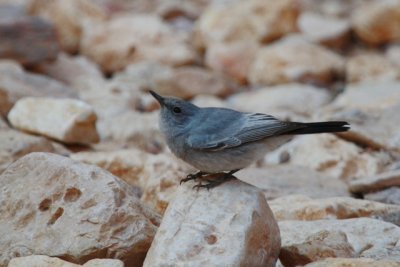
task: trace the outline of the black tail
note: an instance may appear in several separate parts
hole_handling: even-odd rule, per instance
[[[306,134],[325,133],[344,132],[349,130],[350,129],[350,125],[346,122],[342,121],[328,121],[330,122],[326,122],[304,123],[295,123],[299,125],[299,128],[286,133],[284,134]]]

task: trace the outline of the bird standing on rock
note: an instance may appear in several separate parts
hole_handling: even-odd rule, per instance
[[[305,134],[344,132],[350,129],[349,123],[342,121],[334,121],[307,123],[282,121],[272,116],[259,113],[245,113],[225,108],[201,108],[189,102],[177,98],[160,96],[153,91],[149,91],[161,105],[160,118],[160,128],[166,139],[167,145],[175,155],[199,170],[199,172],[192,174],[181,180],[181,183],[200,178],[200,182],[193,188],[205,188],[209,189],[236,177],[232,175],[239,170],[262,158],[267,151],[271,151],[289,141],[294,135]],[[218,175],[220,179],[210,179]],[[206,181],[206,184],[202,184],[201,180]]]

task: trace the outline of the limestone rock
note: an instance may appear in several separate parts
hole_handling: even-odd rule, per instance
[[[349,110],[354,109],[368,112],[372,110],[378,110],[387,108],[392,107],[400,103],[400,90],[397,89],[400,87],[400,81],[365,81],[365,82],[356,84],[352,84],[347,86],[345,91],[338,96],[332,104],[331,109],[336,110]]]
[[[391,61],[391,60],[383,55],[376,53],[363,53],[351,57],[347,60],[346,67],[346,77],[347,81],[351,83],[369,80],[373,81],[376,80],[395,80],[396,78],[400,78],[400,67],[396,67]]]
[[[310,12],[320,14],[327,17],[342,18],[349,18],[353,11],[361,4],[367,2],[364,0],[348,0],[344,1],[316,0],[299,0],[298,4],[299,3],[303,12]]]
[[[50,141],[44,138],[31,135],[10,129],[0,129],[0,174],[5,170],[7,166],[19,158],[23,156],[32,152],[54,152],[54,148]]]
[[[122,143],[127,147],[137,147],[146,150],[153,148],[159,150],[165,146],[165,142],[160,131],[158,125],[158,112],[142,113],[133,111],[121,113],[117,116],[113,116],[102,119],[98,121],[97,128],[102,141],[107,142],[111,141],[113,142]]]
[[[300,16],[298,20],[298,27],[300,31],[304,34],[306,38],[312,42],[319,43],[328,47],[339,49],[344,48],[349,43],[350,39],[350,22],[347,20],[333,17],[329,17],[321,14],[309,12],[303,12]]]
[[[321,261],[318,261],[307,264],[305,267],[342,267],[346,266],[357,267],[383,267],[381,266],[390,267],[397,267],[399,266],[399,262],[392,260],[386,259],[378,260],[367,258],[328,258]]]
[[[384,149],[386,150],[400,152],[400,130],[398,126],[400,122],[400,118],[398,115],[400,111],[400,100],[399,104],[385,109],[379,110],[364,111],[355,109],[346,110],[332,114],[328,119],[339,120],[344,120],[350,123],[352,130],[340,135],[344,138],[362,145],[376,149]]]
[[[217,107],[226,108],[230,107],[229,103],[228,103],[217,97],[209,95],[197,95],[197,96],[193,98],[191,102],[196,105],[200,107]]]
[[[3,115],[7,114],[16,101],[21,98],[30,96],[35,97],[40,97],[44,96],[49,97],[66,97],[73,98],[77,96],[73,89],[47,77],[40,75],[32,74],[24,71],[20,65],[12,61],[0,60],[0,111]]]
[[[84,91],[86,86],[81,86],[81,84],[85,82],[85,80],[94,79],[103,80],[103,75],[98,66],[93,62],[87,58],[83,56],[72,56],[65,53],[59,53],[59,54],[56,60],[52,62],[41,64],[39,68],[41,72],[52,78],[60,81],[66,84],[79,91]]]
[[[51,24],[40,18],[26,15],[22,9],[22,8],[16,6],[0,5],[0,58],[5,58],[15,60],[24,65],[34,65],[49,60],[54,60],[59,52],[59,48],[56,35],[54,28]]]
[[[400,30],[399,26],[400,22],[400,0],[379,0],[377,1],[373,1],[366,5],[360,5],[353,14],[352,19],[353,28],[358,37],[363,41],[369,44],[378,45],[394,41],[400,41]]]
[[[181,98],[191,98],[200,94],[206,94],[220,96],[225,96],[231,94],[234,90],[234,86],[230,85],[227,80],[221,76],[203,68],[191,66],[175,68],[159,63],[146,61],[130,65],[123,71],[116,74],[113,80],[120,83],[130,83],[135,84],[142,90],[153,90],[163,95],[175,96]]]
[[[400,238],[400,228],[393,224],[374,219],[366,218],[355,218],[357,219],[333,220],[303,221],[283,221],[279,222],[282,239],[282,246],[280,255],[280,259],[283,265],[288,267],[302,265],[315,261],[330,257],[363,258],[372,258],[378,260],[386,259],[388,260],[392,259],[397,262],[400,262],[400,243],[398,242]]]
[[[0,129],[7,129],[10,127],[8,125],[0,115]]]
[[[196,56],[193,50],[186,44],[188,36],[181,32],[175,30],[170,26],[162,21],[159,17],[150,15],[127,15],[117,17],[102,23],[91,24],[84,28],[81,46],[81,53],[91,59],[98,64],[104,72],[110,73],[121,69],[134,62],[145,60],[152,60],[174,66],[181,65],[193,62]]]
[[[114,175],[121,178],[128,183],[132,185],[138,186],[142,188],[144,187],[144,181],[142,181],[143,177],[141,177],[147,161],[147,153],[144,152],[137,149],[125,149],[127,150],[105,151],[80,152],[70,155],[71,159],[90,164],[96,165],[110,172]]]
[[[325,48],[308,42],[296,36],[289,36],[270,45],[259,49],[252,64],[248,75],[249,81],[253,84],[271,85],[284,83],[297,82],[302,82],[320,85],[326,85],[343,75],[345,65],[342,57],[330,51]]]
[[[9,114],[8,118],[11,124],[15,127],[22,130],[44,135],[66,143],[72,143],[87,144],[97,142],[99,138],[95,127],[96,115],[91,107],[87,104],[81,101],[72,99],[38,98],[25,98],[18,101]]]
[[[98,23],[106,19],[106,15],[104,11],[90,1],[80,0],[63,1],[61,0],[50,1],[44,0],[32,0],[28,8],[30,13],[34,15],[39,16],[48,20],[54,24],[57,30],[58,36],[62,49],[71,53],[76,53],[79,49],[81,37],[83,29],[83,25],[91,22],[94,23]]]
[[[190,173],[195,172],[194,169],[176,158],[170,153],[162,153],[155,155],[146,153],[137,149],[132,148],[123,150],[107,151],[79,152],[71,155],[71,158],[85,163],[94,164],[108,171],[124,180],[128,183],[141,189],[141,200],[161,214],[164,212],[178,187],[180,180]]]
[[[290,142],[282,146],[275,151],[268,154],[265,158],[265,163],[277,163],[275,158],[280,158],[287,155],[288,160],[287,162],[294,165],[305,166],[330,176],[342,179],[348,181],[362,177],[376,174],[383,170],[386,165],[391,161],[390,157],[386,154],[382,152],[373,153],[365,151],[354,144],[340,139],[332,134],[319,134],[317,135],[307,135],[299,136]]]
[[[384,189],[389,187],[396,186],[400,186],[400,170],[394,170],[385,172],[372,176],[361,179],[356,180],[351,183],[349,188],[351,192],[356,193],[363,193],[372,192]]]
[[[222,77],[212,72],[202,68],[198,67],[182,67],[174,70],[173,76],[168,80],[163,81],[159,81],[157,87],[157,92],[163,95],[173,95],[182,98],[191,98],[199,94],[208,94],[218,96],[226,96],[234,92],[234,88],[227,83]]]
[[[251,42],[245,41],[236,41],[238,42],[224,43],[213,43],[208,45],[205,55],[205,64],[211,69],[215,71],[223,74],[242,84],[247,83],[247,75],[249,71],[250,66],[259,48],[259,44]]]
[[[169,203],[174,197],[179,186],[180,180],[186,177],[189,173],[193,173],[197,170],[195,170],[187,164],[179,160],[170,153],[160,153],[162,154],[148,156],[144,166],[142,177],[143,191],[141,201],[154,209],[161,214],[164,213]]]
[[[144,262],[144,266],[243,266],[273,266],[277,259],[280,245],[279,229],[271,211],[262,193],[255,188],[238,181],[231,181],[209,191],[205,190],[194,191],[190,185],[182,186],[173,201],[166,210],[163,220]]]
[[[241,41],[256,42],[269,42],[282,36],[290,32],[296,31],[296,22],[298,14],[298,10],[297,6],[293,0],[274,1],[252,0],[244,2],[234,1],[229,4],[211,5],[201,16],[198,22],[197,36],[200,46],[207,46],[213,43]]]
[[[386,50],[386,57],[398,68],[400,68],[400,45],[395,45],[395,44],[391,46]]]
[[[301,194],[316,198],[339,196],[347,196],[349,195],[347,187],[342,181],[320,173],[306,167],[284,164],[278,165],[266,166],[262,168],[247,168],[235,174],[238,178],[250,184],[262,189],[267,199],[272,199],[291,194]]]
[[[394,186],[393,187],[389,187],[380,191],[364,194],[364,199],[386,203],[400,205],[400,187]]]
[[[0,245],[2,253],[0,257],[0,265],[5,266],[8,261],[17,256],[25,256],[35,254],[44,254],[50,256],[62,256],[72,262],[81,264],[93,258],[104,257],[121,259],[128,266],[140,266],[154,236],[160,219],[157,214],[142,205],[126,183],[95,166],[79,163],[58,155],[46,153],[32,153],[11,164],[0,178],[0,187],[2,191],[0,195],[1,233]]]
[[[81,266],[86,267],[123,267],[124,265],[122,261],[114,259],[94,259],[89,261],[82,265],[72,263],[62,260],[58,258],[41,255],[33,255],[29,256],[13,258],[9,263],[8,267],[24,267],[28,266],[33,267],[77,267]]]
[[[330,102],[332,96],[325,90],[308,85],[296,84],[287,84],[267,87],[254,91],[245,92],[235,95],[229,99],[229,103],[233,105],[237,109],[248,112],[257,112],[269,114],[284,119],[291,119],[293,120],[305,117],[311,117],[314,112]]]
[[[315,199],[302,195],[289,195],[275,199],[269,202],[271,208],[277,221],[288,220],[304,220],[339,219],[343,219],[363,217],[368,217],[380,219],[400,226],[400,207],[396,205],[390,205],[372,201],[357,199],[349,197],[336,197]]]

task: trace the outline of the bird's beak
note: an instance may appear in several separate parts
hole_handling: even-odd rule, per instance
[[[149,91],[152,96],[159,102],[162,107],[164,103],[164,98],[153,91],[151,90]]]

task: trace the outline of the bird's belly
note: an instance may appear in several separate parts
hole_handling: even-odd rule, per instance
[[[266,140],[245,144],[240,146],[218,151],[212,151],[210,152],[198,150],[193,150],[187,151],[182,159],[196,168],[204,172],[213,173],[245,168],[254,162],[260,159],[269,151],[271,151],[290,140],[291,137],[287,136],[280,136],[278,137],[269,138]]]

